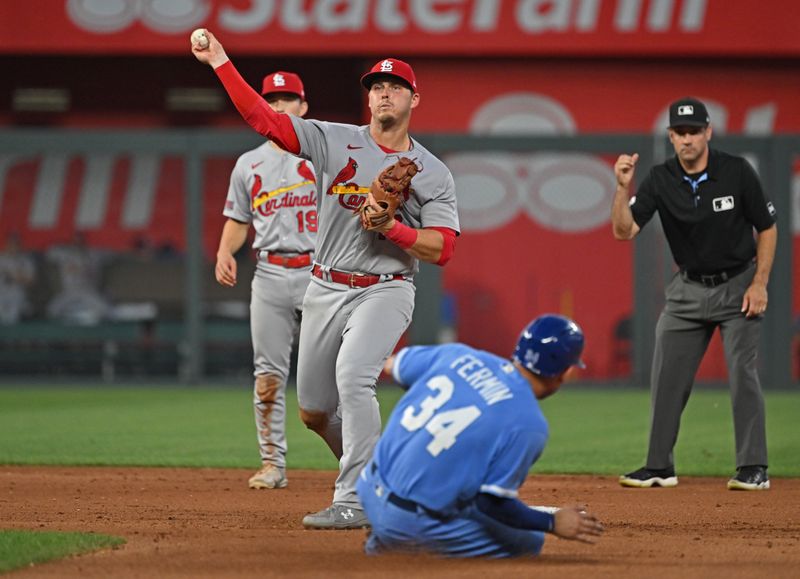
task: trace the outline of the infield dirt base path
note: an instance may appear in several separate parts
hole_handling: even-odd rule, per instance
[[[541,558],[528,560],[446,560],[425,556],[398,556],[367,557],[361,551],[366,531],[305,531],[299,523],[304,515],[328,506],[336,473],[312,471],[289,471],[289,488],[275,491],[250,491],[245,483],[251,471],[212,469],[0,467],[0,528],[100,532],[124,537],[128,543],[119,548],[70,558],[13,572],[10,577],[108,578],[153,577],[256,577],[362,577],[366,578],[457,577],[617,578],[621,577],[672,578],[800,578],[800,479],[772,479],[773,488],[765,492],[727,492],[724,479],[682,477],[676,489],[622,489],[613,477],[585,476],[532,476],[520,493],[526,503],[545,505],[584,504],[606,524],[606,534],[593,546],[548,537]]]

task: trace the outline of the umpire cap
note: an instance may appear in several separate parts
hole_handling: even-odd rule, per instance
[[[669,128],[681,126],[706,127],[710,122],[710,118],[708,114],[706,106],[700,101],[694,98],[686,97],[673,102],[670,106],[669,111]]]
[[[544,377],[552,377],[560,375],[572,366],[585,367],[580,358],[584,347],[584,334],[580,327],[572,320],[563,316],[555,314],[545,314],[535,319],[524,328],[518,340],[512,359],[520,364],[535,374]]]

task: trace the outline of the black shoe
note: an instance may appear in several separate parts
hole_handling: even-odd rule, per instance
[[[678,480],[675,474],[674,467],[663,469],[650,469],[643,467],[633,472],[620,476],[619,481],[622,486],[628,487],[647,488],[656,486],[661,487],[674,487],[678,485]]]
[[[739,468],[736,475],[728,481],[727,486],[728,490],[766,490],[770,488],[770,484],[767,473],[767,468],[763,466],[745,466]]]

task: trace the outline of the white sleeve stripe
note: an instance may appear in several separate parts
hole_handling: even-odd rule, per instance
[[[504,498],[518,498],[518,490],[513,490],[507,489],[494,485],[481,485],[479,491],[485,493],[490,494]]]
[[[399,370],[400,364],[404,356],[407,351],[407,348],[404,348],[398,352],[395,357],[392,372],[393,379],[397,382],[402,384],[403,383],[400,377]]]

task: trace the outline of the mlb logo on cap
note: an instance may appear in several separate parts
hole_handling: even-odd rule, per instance
[[[398,78],[403,81],[414,92],[418,92],[415,74],[411,66],[407,62],[392,58],[386,58],[374,65],[367,73],[362,76],[361,81],[362,85],[368,90],[371,88],[371,84],[377,75],[386,75]]]
[[[704,127],[710,123],[710,118],[704,104],[700,101],[693,98],[687,97],[674,102],[669,106],[669,127],[685,126]]]
[[[305,96],[303,83],[298,75],[290,72],[278,71],[264,77],[263,81],[261,94],[265,96],[272,93],[287,93],[299,96],[301,100],[305,100]]]

